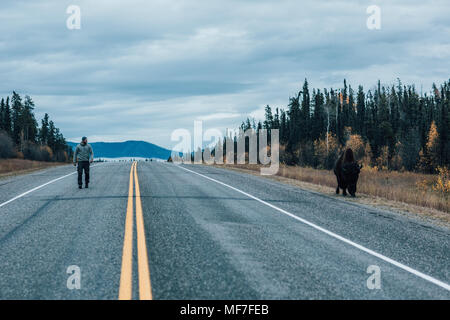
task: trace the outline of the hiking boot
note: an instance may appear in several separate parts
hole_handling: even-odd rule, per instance
[[[82,189],[82,185],[79,185],[79,189]]]

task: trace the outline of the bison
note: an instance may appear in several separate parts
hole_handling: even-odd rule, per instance
[[[357,183],[362,165],[360,165],[355,161],[352,149],[348,147],[340,156],[336,162],[334,169],[334,172],[337,178],[337,183],[336,194],[339,194],[340,188],[343,189],[343,195],[346,196],[347,194],[346,190],[347,188],[352,197],[355,197]]]

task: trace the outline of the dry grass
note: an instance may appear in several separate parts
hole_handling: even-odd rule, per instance
[[[0,159],[0,178],[18,174],[28,173],[29,172],[50,167],[52,167],[64,164],[65,163],[46,162],[34,161],[30,160],[18,159]]]
[[[433,186],[437,180],[438,175],[430,175],[408,172],[396,172],[380,171],[370,168],[363,168],[358,183],[357,195],[361,195],[372,198],[373,202],[380,202],[380,199],[385,199],[400,204],[405,204],[439,211],[450,220],[450,197],[449,193],[438,192],[433,190]],[[324,188],[320,188],[314,191],[333,193],[337,185],[335,176],[332,171],[281,165],[279,170],[276,176],[304,182]],[[245,164],[247,165],[228,165],[219,167],[242,169],[249,171],[259,171],[259,166]],[[405,207],[398,204],[397,207]]]

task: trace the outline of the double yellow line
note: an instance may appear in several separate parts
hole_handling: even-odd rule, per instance
[[[132,296],[133,244],[133,179],[134,177],[136,200],[136,220],[137,242],[138,271],[139,287],[139,296],[140,300],[152,300],[152,295],[149,268],[145,235],[144,224],[137,169],[137,163],[133,162],[130,172],[130,178],[129,187],[124,239],[120,282],[119,295],[119,300],[131,300]]]

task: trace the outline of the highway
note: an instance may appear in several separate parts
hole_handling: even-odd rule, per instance
[[[0,299],[310,299],[450,299],[450,230],[401,214],[345,201],[335,196],[316,193],[254,175],[203,165],[179,165],[163,162],[112,162],[96,164],[91,167],[91,181],[89,189],[78,189],[74,166],[63,166],[0,180]],[[379,288],[368,288],[369,266],[380,271]],[[68,285],[74,266],[79,270],[75,288]]]

